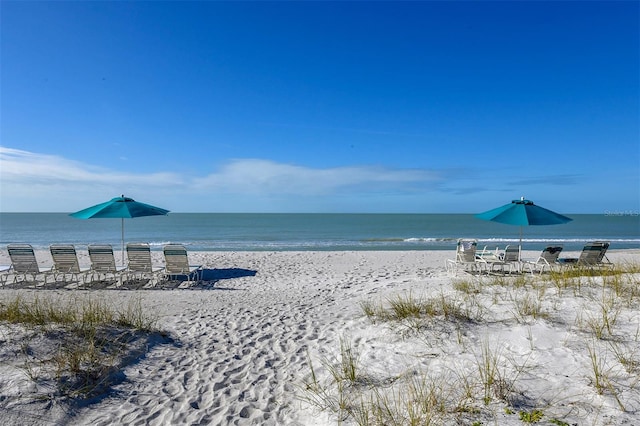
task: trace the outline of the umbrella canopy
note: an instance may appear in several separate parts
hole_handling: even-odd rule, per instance
[[[87,208],[71,214],[70,216],[82,219],[101,218],[130,218],[159,215],[165,215],[170,212],[164,209],[143,203],[138,202],[128,197],[121,196],[114,198],[109,201]]]
[[[542,207],[535,205],[532,201],[527,200],[523,197],[519,200],[514,200],[510,203],[494,209],[474,215],[479,219],[501,223],[520,226],[520,247],[522,244],[522,226],[531,226],[554,225],[566,223],[572,221],[572,219]]]
[[[494,209],[475,215],[479,219],[514,225],[524,226],[539,225],[551,225],[567,223],[573,219],[536,205],[532,201],[524,199],[524,197],[519,200],[514,200],[510,203]]]
[[[122,218],[122,260],[124,264],[124,218],[130,218],[161,215],[166,215],[170,211],[157,207],[136,201],[131,198],[126,197],[123,195],[120,197],[116,197],[108,201],[79,211],[69,215],[81,219],[106,218]]]

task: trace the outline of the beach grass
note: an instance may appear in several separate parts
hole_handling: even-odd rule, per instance
[[[426,297],[416,296],[410,292],[406,294],[399,294],[386,300],[386,305],[368,300],[359,303],[365,316],[373,322],[390,322],[404,325],[410,330],[418,331],[422,328],[427,326],[429,321],[441,317],[454,322],[467,322],[474,321],[480,314],[481,310],[469,303],[465,303],[464,300],[443,294],[433,297]]]
[[[564,418],[565,397],[523,396],[521,380],[546,374],[542,366],[528,360],[535,359],[536,347],[530,325],[546,323],[548,327],[565,326],[560,319],[566,317],[567,298],[579,301],[576,305],[578,340],[570,342],[585,354],[584,373],[595,395],[609,397],[622,413],[627,407],[623,393],[640,389],[640,325],[635,335],[624,335],[617,329],[623,317],[633,319],[640,304],[640,265],[623,264],[604,269],[576,268],[536,276],[525,274],[512,277],[495,276],[479,278],[457,279],[451,282],[451,291],[441,290],[437,296],[417,296],[411,291],[400,293],[379,301],[367,300],[360,302],[361,311],[373,326],[392,325],[388,330],[397,330],[399,323],[409,327],[411,334],[401,333],[402,340],[424,335],[424,341],[433,342],[433,332],[453,329],[442,324],[455,323],[458,331],[454,351],[461,360],[454,372],[446,369],[438,373],[412,370],[386,381],[382,380],[363,382],[363,378],[372,377],[367,371],[369,366],[344,347],[345,341],[340,342],[341,359],[333,361],[335,366],[324,364],[330,370],[339,370],[344,378],[345,363],[354,368],[350,374],[361,379],[359,387],[339,385],[337,375],[321,385],[314,378],[316,385],[310,392],[322,396],[323,403],[315,406],[325,410],[339,404],[339,423],[349,419],[357,425],[379,425],[484,424],[499,422],[500,416],[515,416],[524,424],[534,424],[543,421],[558,425],[572,424]],[[505,341],[473,340],[466,333],[473,328],[475,334],[488,323],[510,327],[515,322],[529,328],[530,353],[520,365],[504,351]],[[332,398],[339,400],[341,404],[326,403]],[[583,396],[586,402],[595,396],[587,394]],[[444,357],[449,349],[442,347]],[[490,305],[502,306],[493,310]]]
[[[229,277],[208,288],[161,290],[7,288],[0,291],[6,317],[0,321],[1,408],[6,424],[19,424],[28,411],[43,424],[101,424],[106,423],[207,424],[394,425],[609,425],[635,424],[640,415],[640,274],[626,265],[598,271],[498,275],[460,274],[453,278],[441,267],[446,253],[410,252],[296,253],[194,253],[195,258]],[[254,277],[237,277],[236,269],[259,271]],[[638,251],[613,256],[634,259]],[[173,346],[169,336],[180,336]]]
[[[6,302],[0,302],[0,321],[4,321],[9,323],[33,326],[47,326],[58,325],[81,330],[94,331],[98,326],[113,325],[144,331],[151,331],[154,327],[155,319],[144,312],[140,300],[136,298],[126,305],[124,309],[116,309],[101,299],[86,297],[77,297],[73,296],[68,299],[37,296],[29,300],[19,295]]]
[[[117,309],[102,299],[91,297],[42,297],[38,295],[30,299],[19,296],[0,304],[0,322],[21,328],[23,338],[19,344],[23,361],[22,368],[29,379],[38,384],[53,384],[57,396],[82,399],[94,397],[104,392],[114,382],[116,369],[141,348],[134,348],[141,338],[155,332],[155,318],[145,312],[139,299],[133,299],[122,309]]]

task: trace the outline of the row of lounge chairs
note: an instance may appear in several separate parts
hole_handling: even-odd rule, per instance
[[[490,273],[500,271],[504,274],[508,271],[511,275],[514,271],[519,273],[528,271],[532,274],[558,270],[569,267],[583,267],[592,268],[609,267],[613,265],[605,255],[610,245],[609,241],[596,241],[586,244],[578,258],[558,258],[563,249],[560,245],[549,246],[542,250],[541,254],[535,259],[521,259],[520,246],[507,245],[504,250],[489,251],[486,247],[482,251],[477,250],[477,240],[471,239],[460,239],[457,243],[455,259],[446,259],[445,264],[447,271],[455,274],[459,270],[476,273]]]
[[[53,262],[53,267],[42,267],[38,262],[33,247],[28,244],[11,244],[6,247],[11,261],[11,265],[0,267],[0,282],[3,286],[11,276],[13,284],[20,281],[32,281],[36,284],[41,277],[46,287],[48,278],[53,278],[53,282],[76,282],[81,285],[97,281],[115,281],[119,284],[135,279],[148,280],[153,284],[163,280],[179,279],[183,281],[200,281],[202,277],[202,265],[193,265],[189,263],[187,249],[181,244],[168,244],[163,247],[163,251],[165,263],[162,267],[153,265],[149,245],[145,243],[128,243],[126,247],[127,259],[127,265],[117,266],[115,260],[113,249],[111,245],[95,244],[88,246],[88,254],[92,265],[88,268],[82,268],[79,262],[76,248],[69,244],[55,244],[50,246],[50,251]]]

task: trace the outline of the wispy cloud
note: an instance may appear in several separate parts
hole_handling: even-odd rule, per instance
[[[28,203],[48,206],[52,209],[64,209],[57,200],[64,198],[65,202],[79,203],[121,194],[144,193],[149,202],[156,196],[166,200],[189,196],[205,199],[217,194],[233,195],[236,199],[243,196],[276,197],[308,197],[352,193],[356,195],[370,194],[423,192],[433,190],[444,178],[445,173],[435,170],[409,169],[397,169],[380,166],[355,166],[328,168],[314,168],[260,159],[238,159],[230,161],[205,176],[194,176],[166,172],[148,173],[125,172],[86,164],[54,155],[42,154],[0,146],[0,177],[2,209],[8,211],[24,209],[23,205]]]
[[[431,208],[433,203],[443,203],[447,194],[468,198],[490,192],[501,191],[492,179],[483,179],[487,174],[482,171],[396,168],[382,166],[358,165],[339,167],[309,167],[297,164],[287,164],[265,159],[237,159],[226,162],[206,175],[192,175],[182,172],[137,173],[133,168],[127,171],[98,167],[58,156],[0,147],[0,211],[71,211],[85,207],[87,203],[103,201],[109,197],[124,194],[174,210],[187,211],[231,211],[262,210],[275,211],[294,207],[298,210],[328,208],[343,208],[367,210],[370,205],[377,209],[402,209],[397,204],[399,199],[410,209]],[[518,186],[571,184],[578,178],[570,175],[503,180],[501,186]]]
[[[172,173],[158,173],[142,174],[120,171],[89,165],[54,155],[35,153],[0,146],[0,211],[66,211],[78,209],[92,200],[97,202],[123,193],[138,192],[151,193],[181,186],[186,183],[180,176]]]
[[[3,189],[9,188],[13,185],[48,184],[54,185],[62,183],[89,186],[97,184],[117,185],[134,181],[138,183],[155,186],[173,184],[181,180],[180,176],[173,173],[162,173],[140,174],[121,172],[93,166],[54,155],[41,154],[10,148],[0,147],[0,175],[2,179]]]
[[[413,169],[395,169],[378,166],[356,166],[329,168],[312,168],[259,159],[238,159],[230,162],[217,171],[203,178],[194,179],[194,185],[199,188],[220,192],[228,192],[254,194],[267,194],[272,193],[298,195],[328,194],[348,190],[371,192],[393,189],[400,191],[419,184],[424,188],[431,187],[442,179],[441,174],[436,171]]]

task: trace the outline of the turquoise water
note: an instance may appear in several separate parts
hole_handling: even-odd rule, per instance
[[[500,246],[519,241],[520,227],[482,221],[469,214],[226,214],[204,213],[171,213],[165,216],[124,219],[125,242],[144,241],[157,248],[169,242],[186,244],[190,250],[246,251],[256,250],[448,250],[453,248],[458,237],[479,239],[479,245]],[[92,243],[109,243],[119,248],[121,241],[121,221],[117,219],[75,219],[63,213],[0,213],[0,247],[17,242],[28,243],[37,248],[46,248],[52,243],[69,243],[81,246]],[[588,241],[602,239],[611,241],[611,248],[640,248],[640,216],[636,214],[618,215],[569,215],[574,221],[563,225],[526,227],[522,229],[524,249],[538,250],[549,243],[563,244],[566,250],[578,250]]]

